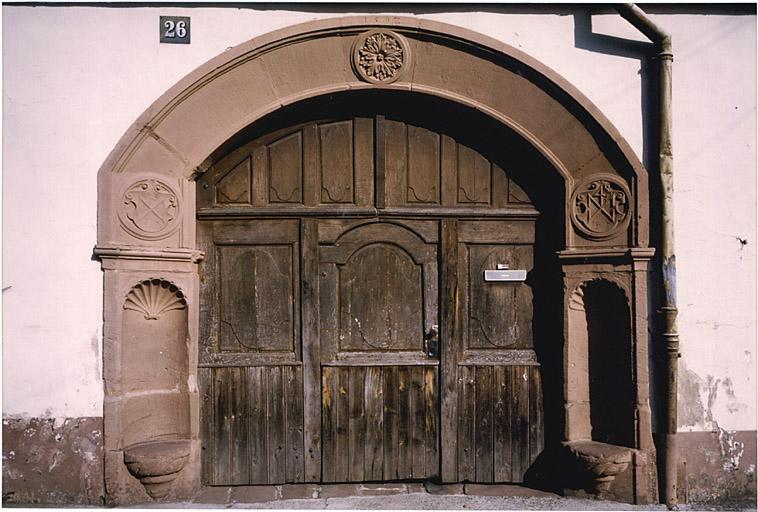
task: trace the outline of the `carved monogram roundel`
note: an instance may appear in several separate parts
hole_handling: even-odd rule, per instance
[[[589,239],[602,240],[610,238],[627,228],[630,218],[630,195],[628,186],[624,181],[613,175],[599,175],[585,181],[576,187],[571,200],[571,216],[574,226]]]
[[[152,178],[145,178],[134,183],[124,190],[118,213],[119,220],[126,231],[138,238],[146,240],[154,240],[167,237],[177,229],[179,224],[179,206],[178,197],[175,191],[163,181]]]
[[[403,37],[391,31],[379,30],[371,30],[358,36],[354,44],[352,53],[353,61],[353,67],[358,77],[371,83],[384,84],[392,83],[400,78],[407,67],[410,57],[407,43]]]

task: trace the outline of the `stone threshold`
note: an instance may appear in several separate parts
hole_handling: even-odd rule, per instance
[[[248,503],[259,503],[286,500],[319,499],[359,497],[398,496],[409,494],[421,494],[451,496],[493,496],[535,498],[558,498],[559,495],[517,485],[499,484],[437,484],[430,482],[392,482],[388,483],[328,484],[293,484],[250,486],[234,486],[204,487],[188,502],[198,504],[230,505]]]

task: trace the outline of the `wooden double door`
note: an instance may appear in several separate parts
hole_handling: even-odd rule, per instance
[[[305,125],[293,143],[292,131],[255,141],[215,165],[206,178],[210,185],[199,196],[198,238],[206,256],[201,266],[201,311],[199,369],[204,484],[213,485],[277,484],[295,482],[352,482],[436,479],[444,481],[519,482],[542,448],[542,412],[539,368],[532,346],[532,291],[527,282],[486,282],[483,272],[503,266],[532,271],[535,212],[518,197],[519,208],[507,208],[507,177],[489,161],[457,158],[444,162],[442,138],[427,130],[409,136],[410,128],[400,122],[389,126],[404,133],[393,145],[384,119]],[[312,184],[306,167],[289,174],[300,181],[299,203],[284,207],[276,202],[293,196],[281,182],[273,189],[272,161],[280,158],[280,164],[305,166],[312,151],[318,152],[320,183]],[[436,194],[424,194],[423,180],[412,181],[410,170],[400,185],[386,157],[405,143],[406,170],[414,160],[438,171]],[[470,171],[472,194],[456,194],[466,202],[477,192],[490,198],[477,209],[443,204],[445,195],[439,191],[445,172],[456,173],[460,189]],[[353,205],[324,205],[338,195],[326,176],[340,166],[340,154],[350,156]],[[335,142],[334,130],[348,132],[351,151],[340,153],[323,140]],[[333,191],[318,198],[308,205],[309,187]],[[420,197],[436,197],[436,206],[403,203]],[[290,145],[280,154],[270,147],[283,142]],[[416,184],[412,194],[397,194],[397,187],[406,189]],[[369,155],[367,146],[355,147],[362,139],[372,142]],[[321,145],[307,143],[315,135],[321,135]],[[250,204],[228,204],[235,197]],[[470,162],[486,169],[465,169]],[[278,180],[288,169],[278,169]]]

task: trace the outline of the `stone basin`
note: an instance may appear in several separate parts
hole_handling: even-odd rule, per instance
[[[164,498],[170,491],[171,485],[187,462],[190,452],[190,441],[186,439],[174,439],[170,440],[154,440],[131,445],[123,450],[125,463],[130,473],[141,482],[150,496],[155,499]]]
[[[626,469],[632,460],[632,448],[620,446],[589,440],[581,440],[564,443],[570,457],[575,460],[590,479],[592,486],[591,492],[599,494],[608,490],[615,477]]]

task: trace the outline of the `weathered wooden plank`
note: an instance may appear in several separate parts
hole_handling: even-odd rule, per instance
[[[411,375],[410,394],[412,416],[411,421],[412,474],[413,479],[418,479],[426,477],[426,457],[425,434],[424,429],[425,423],[424,390],[424,368],[415,366],[410,368]]]
[[[534,243],[535,229],[535,222],[531,219],[509,219],[505,220],[461,220],[459,224],[459,240],[463,242],[480,243],[495,243],[528,244]]]
[[[230,457],[231,453],[231,418],[232,412],[228,397],[231,385],[227,368],[215,370],[213,376],[214,381],[213,386],[215,408],[214,429],[214,452],[215,456],[214,465],[214,483],[220,485],[231,481]]]
[[[354,195],[353,122],[349,120],[329,123],[319,125],[320,145],[321,150],[320,175],[321,188],[320,193],[320,202],[324,204],[347,203],[354,203]]]
[[[293,352],[257,352],[235,353],[213,353],[201,352],[199,355],[198,367],[234,367],[257,366],[301,366],[302,362],[299,359],[297,354]]]
[[[302,203],[302,176],[303,170],[302,165],[303,161],[302,152],[302,135],[299,131],[268,144],[268,202],[273,203]]]
[[[461,144],[458,144],[458,191],[457,195],[458,203],[478,204],[487,205],[491,205],[491,166],[490,162],[477,152]]]
[[[335,368],[335,375],[332,376],[337,379],[336,392],[336,396],[333,397],[334,406],[336,414],[335,443],[335,481],[345,482],[349,480],[349,429],[350,412],[349,393],[349,368]]]
[[[200,428],[201,450],[201,480],[204,485],[214,485],[214,480],[215,451],[214,434],[215,402],[213,388],[213,370],[209,368],[198,368],[198,385],[200,397]]]
[[[302,371],[300,367],[289,366],[282,368],[285,381],[284,395],[285,399],[286,421],[286,437],[285,476],[286,482],[294,483],[303,482],[304,472],[303,447],[303,390]]]
[[[303,168],[303,201],[304,205],[312,207],[316,206],[320,203],[321,185],[321,164],[320,153],[321,149],[319,141],[319,130],[316,124],[308,124],[302,128],[303,158],[302,164]]]
[[[493,482],[493,402],[493,392],[492,388],[493,382],[492,374],[493,366],[475,367],[476,378],[476,436],[475,459],[475,476],[477,482]]]
[[[440,204],[440,135],[424,128],[407,125],[407,163],[406,170],[407,174],[406,203]]]
[[[387,192],[386,175],[386,157],[385,152],[386,144],[386,122],[384,116],[378,115],[375,119],[375,131],[376,135],[375,146],[376,150],[375,159],[375,183],[374,187],[375,195],[375,207],[380,209],[385,207],[387,203],[386,196]]]
[[[244,484],[249,482],[251,478],[250,469],[248,462],[249,445],[252,440],[248,437],[249,425],[254,419],[249,408],[248,391],[246,385],[245,368],[227,368],[227,374],[229,378],[229,402],[232,406],[231,424],[230,433],[232,439],[231,448],[231,460],[230,469],[231,473],[230,484]]]
[[[373,119],[360,117],[355,119],[354,124],[354,133],[355,183],[355,204],[363,206],[374,206],[374,124]]]
[[[213,226],[213,242],[218,245],[261,244],[287,244],[297,241],[299,224],[297,219],[259,219],[255,220],[215,220]]]
[[[446,135],[441,135],[441,204],[448,207],[456,205],[457,193],[457,145],[453,139]]]
[[[492,167],[492,203],[494,207],[505,207],[508,203],[508,178],[504,170],[493,162]]]
[[[494,458],[493,465],[495,482],[511,482],[511,464],[510,407],[508,380],[508,368],[504,366],[494,366],[495,380],[493,389],[495,393],[495,402],[493,412],[494,442],[493,448],[494,452]]]
[[[406,366],[397,368],[398,412],[398,442],[397,479],[408,479],[412,477],[412,448],[411,443],[412,421],[411,391],[410,387],[411,383],[410,372],[411,368]]]
[[[458,325],[458,291],[457,287],[458,263],[458,242],[457,228],[458,220],[443,220],[441,231],[441,262],[440,277],[442,289],[440,296],[440,328],[441,358],[441,435],[441,477],[443,482],[458,482],[457,462],[458,432],[458,386],[457,382],[458,374],[457,356],[460,339],[460,329]]]
[[[476,398],[475,377],[476,367],[458,367],[460,377],[459,398],[460,398],[458,414],[459,425],[458,430],[458,477],[460,481],[475,481],[475,433]]]
[[[426,477],[434,477],[439,476],[440,472],[439,451],[439,437],[438,404],[439,395],[437,373],[437,368],[433,367],[423,367],[424,377],[424,427],[426,452],[425,459],[425,469]]]
[[[367,367],[364,388],[364,403],[366,418],[366,439],[364,455],[364,478],[368,481],[383,480],[383,464],[384,452],[383,448],[384,432],[383,396],[384,390],[382,367]]]
[[[518,476],[518,482],[522,482],[524,474],[530,466],[530,445],[529,441],[530,433],[529,419],[530,399],[530,385],[529,380],[530,367],[519,367],[517,379],[519,382],[519,387],[518,391],[519,397],[519,408],[518,412],[519,422],[519,435],[520,439],[518,448],[521,470]]]
[[[354,481],[358,482],[364,480],[364,453],[366,441],[366,418],[364,412],[364,381],[366,374],[366,369],[359,367],[352,367],[348,369],[349,373],[349,419],[348,423],[349,455],[349,481]]]
[[[534,462],[543,449],[543,411],[540,367],[529,367],[530,378],[529,401],[529,466]]]
[[[319,320],[318,236],[318,221],[314,219],[302,219],[301,225],[302,269],[301,294],[303,365],[303,373],[304,397],[303,401],[304,421],[303,433],[304,445],[304,482],[319,482],[321,478],[321,376]]]
[[[262,367],[249,367],[244,369],[247,383],[250,416],[251,420],[248,424],[249,454],[249,467],[250,475],[249,484],[268,484],[268,466],[269,458],[267,448],[267,430],[268,426],[266,369]]]
[[[407,150],[407,125],[397,121],[384,119],[383,124],[384,130],[384,156],[386,191],[386,205],[393,206],[406,204],[405,193],[407,185],[407,167],[408,163]]]
[[[269,367],[264,370],[267,374],[267,414],[268,424],[267,449],[269,456],[268,484],[280,484],[285,482],[286,466],[285,433],[286,428],[285,417],[285,390],[281,367]]]
[[[252,204],[255,206],[264,206],[268,204],[268,182],[269,174],[268,169],[269,165],[268,152],[266,146],[256,146],[252,152],[252,176],[253,180],[252,195]]]
[[[197,218],[201,220],[227,219],[242,220],[251,220],[256,218],[285,217],[323,217],[324,215],[345,217],[366,216],[374,216],[376,212],[373,207],[338,204],[330,205],[326,208],[322,206],[311,207],[294,204],[259,207],[205,208],[197,211]],[[453,208],[445,207],[394,206],[383,208],[381,213],[389,217],[430,217],[477,218],[506,217],[528,220],[537,218],[540,214],[536,209],[529,207],[486,208],[461,206]]]
[[[252,165],[250,156],[246,155],[239,163],[221,177],[215,184],[215,203],[220,204],[251,204],[251,173]]]
[[[336,470],[335,449],[337,421],[336,420],[336,398],[338,377],[335,368],[326,366],[322,368],[322,381],[321,385],[322,395],[322,477],[324,482],[332,482],[336,481]]]
[[[383,468],[383,479],[388,480],[393,480],[397,478],[398,440],[398,402],[397,367],[393,366],[382,367],[383,378],[384,420],[384,432],[383,447],[384,451]]]

